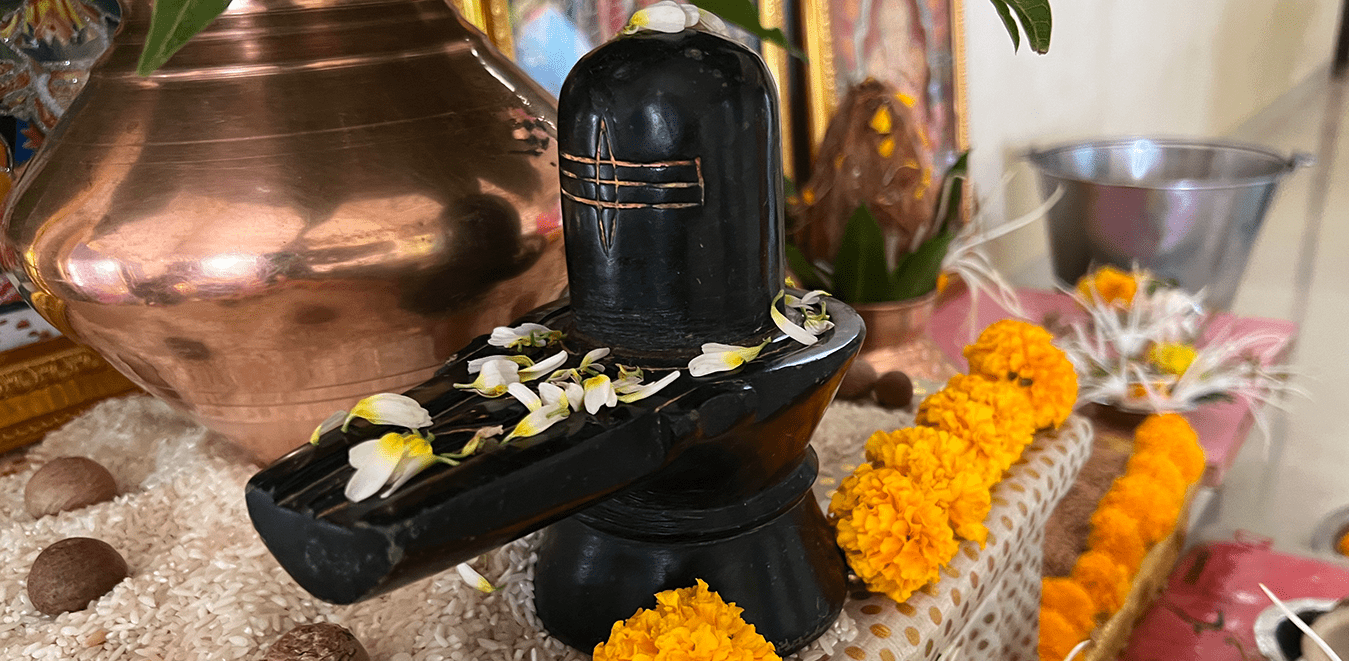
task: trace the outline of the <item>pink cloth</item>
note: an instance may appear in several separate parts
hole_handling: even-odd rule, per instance
[[[1207,543],[1192,549],[1177,565],[1164,592],[1135,628],[1120,661],[1246,661],[1263,658],[1257,650],[1253,629],[1254,621],[1271,603],[1257,585],[1263,582],[1281,600],[1305,598],[1339,599],[1349,594],[1349,567],[1270,551],[1267,543],[1237,542]]]
[[[1255,421],[1245,403],[1211,403],[1187,414],[1206,451],[1208,463],[1206,482],[1215,486],[1221,483]],[[967,291],[937,307],[931,322],[930,332],[940,348],[949,355],[960,369],[967,369],[967,363],[961,354],[961,349],[972,340],[969,321],[970,297]],[[1266,333],[1285,338],[1284,353],[1298,332],[1296,324],[1283,320],[1237,316],[1227,313],[1217,313],[1203,334],[1205,339],[1231,334]],[[1070,296],[1060,292],[1034,289],[1019,289],[1018,293],[1030,321],[1042,324],[1056,316],[1065,321],[1080,317],[1082,313]],[[973,327],[977,336],[978,331],[999,320],[1014,317],[1009,312],[986,297],[981,297]],[[1278,360],[1282,355],[1273,355],[1269,360]]]

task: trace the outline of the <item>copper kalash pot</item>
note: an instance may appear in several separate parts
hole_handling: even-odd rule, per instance
[[[3,241],[5,267],[33,305],[59,328],[96,349],[136,383],[267,461],[304,442],[317,422],[367,393],[402,390],[422,381],[468,340],[557,296],[565,284],[558,207],[554,102],[441,0],[239,0],[158,72],[144,79],[133,72],[149,23],[150,1],[132,0],[111,50],[7,200]]]

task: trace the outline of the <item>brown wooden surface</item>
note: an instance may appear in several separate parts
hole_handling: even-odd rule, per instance
[[[0,453],[37,442],[49,431],[62,425],[100,401],[109,397],[135,391],[136,386],[90,349],[83,347],[64,337],[58,337],[0,353]]]

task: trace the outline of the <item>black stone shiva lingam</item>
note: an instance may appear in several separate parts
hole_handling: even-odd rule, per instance
[[[522,318],[564,331],[571,365],[591,348],[610,347],[612,360],[659,375],[682,368],[709,342],[765,347],[757,358],[735,369],[694,378],[686,373],[651,398],[590,414],[580,410],[536,436],[491,445],[455,466],[434,465],[387,497],[351,502],[342,493],[354,470],[346,462],[351,445],[389,430],[360,421],[298,449],[257,474],[247,486],[248,511],[265,544],[300,585],[321,599],[342,604],[366,599],[451,567],[547,525],[535,572],[536,611],[550,633],[586,651],[607,637],[613,623],[654,604],[653,594],[704,579],[785,655],[827,630],[843,606],[846,568],[826,520],[809,492],[818,470],[809,439],[861,344],[864,328],[855,311],[830,298],[826,307],[835,325],[807,347],[777,330],[768,312],[784,283],[782,185],[776,96],[765,66],[756,53],[720,36],[688,29],[677,33],[640,33],[610,42],[585,57],[572,72],[560,97],[559,147],[570,297]],[[406,393],[432,414],[435,451],[456,453],[480,427],[518,422],[526,408],[510,398],[489,399],[453,386],[471,381],[469,361],[502,352],[479,337],[428,381]]]

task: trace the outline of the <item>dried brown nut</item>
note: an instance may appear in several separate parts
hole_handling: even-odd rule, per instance
[[[913,384],[908,375],[900,371],[892,371],[881,375],[874,386],[874,390],[878,402],[883,406],[891,408],[903,408],[909,406],[913,399]]]
[[[261,661],[370,661],[370,657],[365,649],[351,632],[342,626],[330,623],[318,623],[297,626],[279,638],[266,652]]]
[[[24,490],[25,509],[35,518],[81,508],[93,504],[110,500],[117,495],[116,481],[106,468],[89,458],[69,456],[53,459],[31,476]]]
[[[860,358],[855,360],[843,378],[838,391],[838,396],[847,399],[862,398],[870,393],[878,378],[876,370],[866,361]]]
[[[82,610],[92,601],[104,595],[128,575],[128,568],[123,558],[113,547],[98,539],[78,537],[60,540],[44,549],[33,562],[27,578],[27,590],[30,600],[39,611],[51,615]]]

